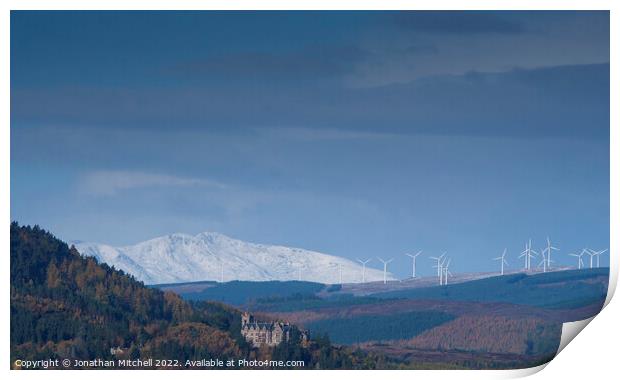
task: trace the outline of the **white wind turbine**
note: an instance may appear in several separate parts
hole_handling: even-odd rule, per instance
[[[542,260],[541,261],[538,265],[538,267],[543,266],[543,273],[546,273],[548,265],[547,258],[545,254],[545,250],[542,250],[541,252],[542,256]]]
[[[531,268],[531,258],[535,257],[537,254],[537,252],[531,249],[531,245],[532,245],[531,239],[529,239],[528,252],[528,268],[532,269]]]
[[[502,255],[499,257],[494,258],[491,260],[500,260],[501,264],[501,275],[504,275],[504,265],[508,265],[507,260],[506,262],[505,257],[507,253],[507,249],[505,248]]]
[[[559,248],[553,247],[551,244],[550,239],[551,238],[547,237],[547,246],[542,252],[544,258],[545,254],[545,250],[546,252],[546,256],[547,262],[546,267],[551,270],[551,264],[552,260],[551,259],[551,255],[553,250],[559,251]]]
[[[444,285],[447,285],[448,283],[448,276],[452,276],[452,274],[449,270],[450,262],[451,264],[451,259],[448,259],[446,264],[441,266],[444,273]]]
[[[433,256],[429,257],[429,259],[438,261],[437,262],[437,264],[432,268],[437,268],[437,274],[441,279],[441,261],[446,254],[445,252],[440,255],[441,256],[435,257]]]
[[[592,251],[594,252],[597,259],[596,267],[599,268],[600,266],[600,255],[608,251],[606,250],[608,249],[603,249],[605,250],[597,251]]]
[[[529,241],[525,246],[525,250],[520,253],[519,258],[524,257],[525,259],[525,264],[524,268],[527,270],[531,270],[531,258],[536,256],[537,252],[531,249],[531,239],[529,239]]]
[[[370,262],[373,259],[362,260],[358,258],[359,259],[355,259],[362,264],[362,283],[365,283],[365,272],[366,264]]]
[[[343,281],[342,275],[343,273],[343,265],[342,263],[338,263],[339,271],[339,284],[342,285]]]
[[[221,265],[220,282],[223,283],[224,281],[224,264],[222,261]]]
[[[413,255],[411,254],[404,254],[407,256],[411,258],[412,258],[412,278],[416,278],[416,258],[423,252],[421,251],[420,251]]]
[[[599,262],[598,258],[600,258],[600,255],[605,253],[608,252],[608,249],[604,249],[606,250],[599,251],[597,254],[597,268],[599,264]]]
[[[378,260],[382,262],[384,267],[384,279],[383,281],[385,285],[387,282],[387,265],[394,260],[391,258],[388,260],[387,261],[382,259],[378,257]]]
[[[527,270],[529,269],[529,260],[528,249],[528,245],[526,242],[524,252],[523,250],[519,256],[519,258],[523,257],[525,258],[524,269]]]
[[[443,285],[444,265],[446,262],[447,258],[443,258],[443,257],[445,254],[444,252],[444,254],[440,256],[436,266],[433,266],[433,268],[437,267],[439,276],[439,285]]]
[[[582,255],[583,256],[585,252],[585,250],[578,254],[574,253],[568,254],[571,256],[577,257],[578,259],[578,269],[582,269],[583,263]]]
[[[587,253],[590,257],[590,269],[594,268],[593,267],[593,259],[597,254],[596,252],[588,248],[584,249],[584,250],[586,254]]]

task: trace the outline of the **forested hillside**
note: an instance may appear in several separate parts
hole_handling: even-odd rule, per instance
[[[392,313],[388,315],[369,315],[351,316],[344,318],[321,319],[305,325],[313,331],[325,333],[329,335],[334,342],[340,344],[357,344],[370,341],[387,341],[413,338],[425,331],[453,320],[455,317],[449,314],[437,311],[418,311],[403,313]]]
[[[38,227],[25,227],[13,222],[10,230],[11,334],[11,364],[18,358],[24,360],[56,358],[85,359],[111,359],[115,358],[196,360],[214,358],[222,359],[303,360],[306,364],[303,368],[367,368],[385,364],[381,358],[333,347],[325,336],[311,341],[307,348],[296,341],[273,348],[256,349],[249,346],[240,334],[240,311],[216,302],[188,302],[173,293],[149,288],[129,275],[89,258],[82,257],[78,251]],[[120,347],[123,351],[113,356],[110,348]]]
[[[385,298],[428,299],[476,302],[500,302],[533,306],[551,309],[562,309],[577,308],[596,303],[600,304],[601,309],[607,293],[609,277],[609,268],[592,268],[594,269],[568,270],[532,275],[522,273],[498,276],[441,287],[416,288],[373,294],[373,297]]]

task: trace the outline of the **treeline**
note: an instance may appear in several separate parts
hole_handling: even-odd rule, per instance
[[[176,359],[182,361],[214,358],[223,359],[248,359],[303,360],[306,364],[305,368],[373,368],[379,363],[384,363],[382,358],[333,347],[327,337],[320,337],[304,347],[297,338],[278,347],[257,349],[250,346],[240,334],[241,316],[239,310],[217,302],[186,302],[174,293],[149,288],[129,275],[89,257],[82,257],[78,251],[37,226],[20,226],[13,221],[10,232],[11,364],[16,358],[29,360],[55,358],[96,359],[111,359],[118,357],[137,359]],[[119,348],[123,351],[112,354],[111,348]]]

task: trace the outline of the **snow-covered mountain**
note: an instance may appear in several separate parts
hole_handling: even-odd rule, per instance
[[[116,247],[98,243],[75,242],[76,249],[84,255],[96,257],[100,261],[131,274],[148,284],[187,282],[210,280],[221,281],[223,268],[223,281],[243,280],[247,281],[298,280],[301,271],[301,280],[331,284],[340,282],[340,268],[342,268],[342,283],[356,283],[362,281],[362,266],[351,260],[318,252],[295,248],[250,243],[234,239],[218,233],[206,232],[194,236],[183,234],[173,234],[153,239],[130,246]],[[383,280],[383,271],[367,267],[365,273],[366,281],[376,281]],[[388,272],[388,280],[394,280],[393,276]]]

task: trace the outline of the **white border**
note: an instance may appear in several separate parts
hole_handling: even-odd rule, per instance
[[[137,0],[94,0],[90,1],[64,0],[52,2],[41,0],[9,1],[2,2],[0,41],[2,53],[0,82],[3,89],[0,109],[3,117],[0,166],[2,182],[0,206],[4,211],[7,224],[0,232],[0,237],[4,250],[0,267],[0,276],[2,280],[2,340],[1,356],[5,361],[2,371],[15,378],[44,376],[50,379],[65,379],[82,378],[87,373],[76,371],[48,371],[42,372],[9,370],[9,232],[8,223],[10,219],[10,63],[10,10],[62,9],[109,10],[151,9],[156,10],[181,9],[191,10],[206,9],[220,10],[267,9],[319,10],[356,9],[360,10],[371,9],[383,10],[394,9],[444,9],[553,10],[573,9],[586,10],[611,10],[611,63],[618,63],[618,35],[620,1],[602,0],[579,1],[575,0],[515,0],[433,1],[417,2],[392,0],[374,1],[363,0],[353,1],[299,0],[294,3],[274,0],[252,1],[238,1],[212,0],[208,2],[189,0],[168,1],[162,0],[141,1]],[[549,370],[540,373],[540,377],[569,379],[595,375],[601,378],[609,378],[611,373],[617,373],[615,348],[617,344],[620,309],[616,302],[607,307],[576,340],[581,343],[571,345],[549,364]],[[523,370],[495,371],[390,371],[339,371],[296,371],[252,371],[251,376],[262,379],[308,378],[325,375],[359,379],[377,376],[408,379],[412,376],[428,378],[454,377],[468,379],[520,377],[541,371],[542,367]],[[176,374],[165,371],[145,371],[126,373],[99,371],[89,371],[87,376],[97,379],[107,379],[110,375],[117,376],[147,377],[157,379],[178,375],[186,379],[204,378],[211,375],[220,378],[241,378],[250,374],[243,371],[220,371],[216,372],[186,371]],[[618,196],[620,189],[618,178],[620,153],[617,128],[611,128],[610,231],[619,231],[619,209]],[[611,265],[610,288],[606,305],[610,301],[616,286],[618,275],[618,239],[610,233],[610,261]],[[620,84],[616,68],[611,65],[611,126],[618,126],[618,114],[617,109]]]

